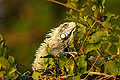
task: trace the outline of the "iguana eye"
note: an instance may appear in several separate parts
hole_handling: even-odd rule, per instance
[[[64,24],[64,27],[68,26],[68,24]]]
[[[63,27],[65,29],[67,29],[69,25],[70,24],[64,24]]]
[[[62,33],[60,36],[60,38],[64,39],[66,36],[66,34]]]

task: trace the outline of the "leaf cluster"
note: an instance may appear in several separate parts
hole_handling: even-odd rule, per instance
[[[113,80],[119,79],[118,76],[120,76],[120,35],[119,33],[120,27],[114,23],[111,22],[115,20],[119,17],[117,15],[107,12],[105,12],[105,0],[86,0],[81,2],[80,0],[67,0],[69,1],[65,4],[54,0],[49,0],[51,1],[62,5],[70,9],[71,10],[67,11],[68,17],[67,15],[66,20],[71,21],[73,21],[77,23],[76,31],[74,33],[74,37],[69,45],[69,50],[68,54],[61,55],[58,59],[47,57],[49,58],[45,58],[47,65],[43,71],[34,71],[33,75],[32,77],[37,80],[40,79],[59,80],[59,79],[72,80],[76,80],[83,79],[87,80],[100,79],[115,79]]]
[[[16,68],[15,61],[14,57],[8,55],[8,50],[6,44],[5,46],[5,41],[1,34],[0,35],[0,79],[3,80],[14,80],[18,78],[19,74],[15,72],[18,70]]]

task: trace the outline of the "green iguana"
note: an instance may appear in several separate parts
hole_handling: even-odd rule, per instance
[[[76,27],[76,23],[74,22],[66,22],[62,24],[58,27],[50,30],[53,31],[45,36],[50,38],[46,38],[44,41],[44,43],[41,43],[41,45],[36,52],[36,55],[35,53],[36,58],[35,58],[33,63],[32,66],[33,70],[38,70],[43,69],[43,66],[40,64],[44,63],[44,58],[40,58],[46,56],[49,54],[45,52],[45,50],[48,44],[51,50],[51,54],[55,56],[59,57],[61,51],[65,51],[62,49],[65,49],[66,45],[67,47],[69,43],[73,37],[73,32],[75,31]]]

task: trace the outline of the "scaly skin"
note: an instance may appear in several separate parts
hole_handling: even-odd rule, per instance
[[[49,54],[46,52],[46,48],[48,44],[51,50],[51,54],[55,56],[59,57],[61,50],[62,52],[67,45],[68,45],[71,40],[73,36],[73,32],[75,31],[76,26],[75,22],[66,22],[62,24],[58,27],[51,30],[52,32],[46,35],[47,36],[51,38],[46,38],[44,41],[44,43],[41,43],[41,45],[36,52],[35,56],[37,57],[34,59],[33,65],[32,63],[33,67],[32,66],[33,70],[38,70],[43,69],[43,66],[40,64],[44,63],[44,58],[39,58],[42,57],[46,56]]]

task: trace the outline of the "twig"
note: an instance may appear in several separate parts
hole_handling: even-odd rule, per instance
[[[94,20],[99,23],[103,25],[102,26],[106,29],[107,29],[106,25],[102,22],[98,20],[92,16],[88,15],[89,16]]]
[[[62,3],[58,1],[52,0],[47,0],[61,5],[62,5],[68,8],[70,8],[76,11],[80,12],[82,11],[78,9],[66,4]]]
[[[87,80],[86,79],[89,75],[90,72],[93,67],[94,66],[92,66],[88,72],[88,75],[83,79]],[[99,58],[101,56],[98,56],[98,57],[94,63],[93,65],[96,65],[95,64]]]
[[[23,76],[23,74],[18,71],[16,71],[19,75]]]
[[[28,71],[33,72],[33,71],[28,68],[24,65],[22,64],[18,64],[20,65],[27,69]]]
[[[24,75],[18,71],[16,71],[19,75],[29,77],[33,77],[31,76]]]
[[[91,26],[89,31],[88,31],[86,36],[82,44],[81,49],[82,54],[84,55],[83,46],[84,48],[85,41],[86,41],[91,30],[96,23],[96,21],[95,21],[92,26]]]
[[[105,65],[106,62],[102,57],[100,58],[99,59],[104,62]],[[98,56],[93,56],[96,58]]]
[[[95,68],[97,67],[88,60],[89,63]]]
[[[116,79],[116,76],[114,75],[109,75],[104,73],[94,72],[89,72],[89,74],[93,74],[97,75],[104,76],[104,78],[112,78]],[[102,78],[100,79],[102,80]]]

